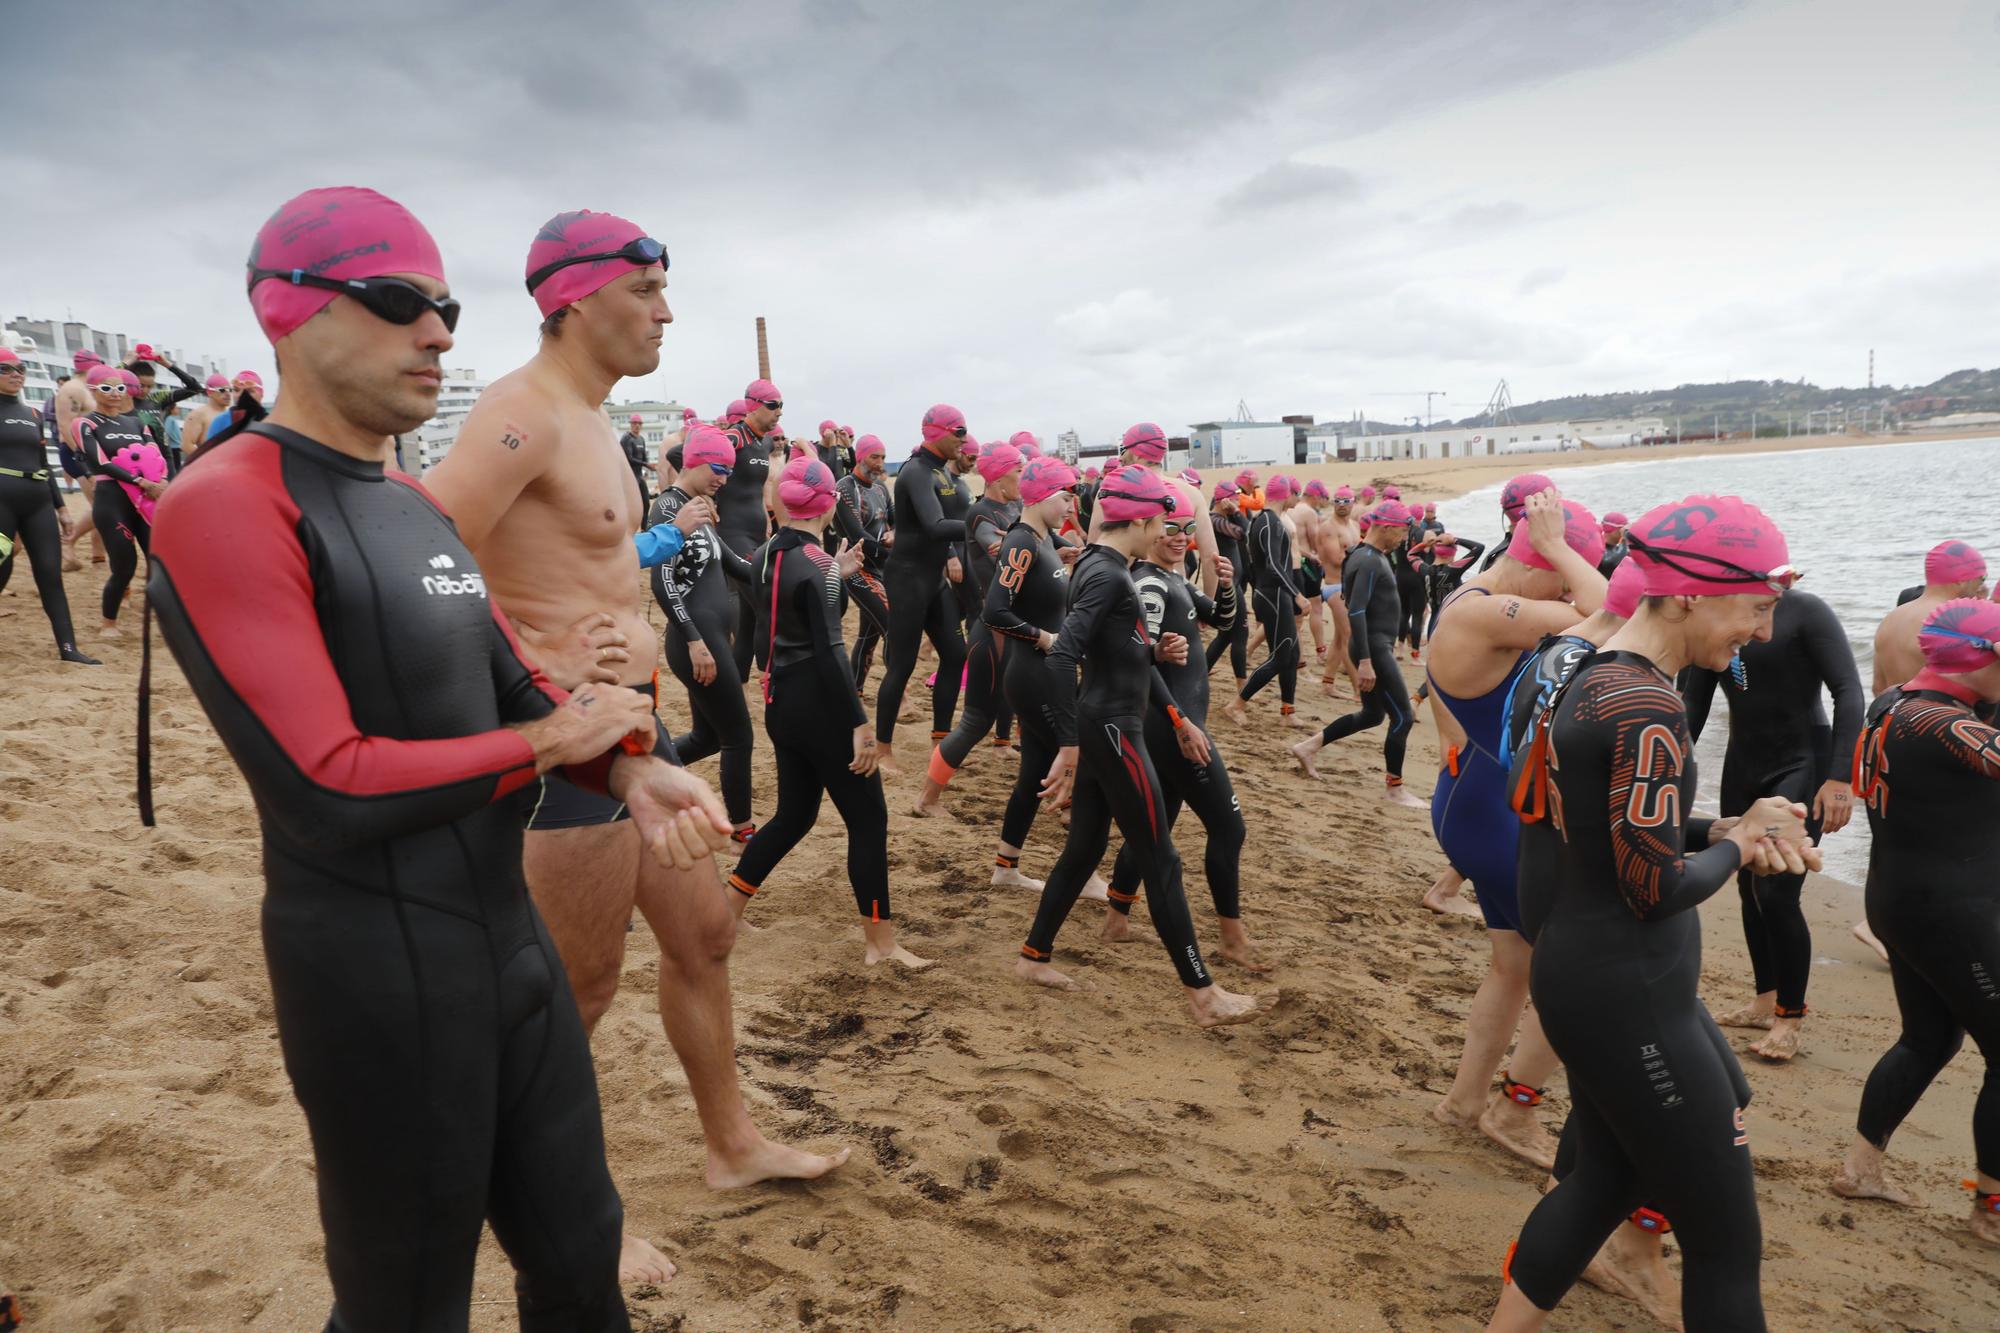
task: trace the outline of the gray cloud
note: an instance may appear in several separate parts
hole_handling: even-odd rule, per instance
[[[1275,163],[1252,176],[1222,196],[1217,205],[1218,214],[1226,218],[1300,203],[1341,204],[1355,201],[1361,196],[1361,184],[1353,173],[1337,166],[1287,161]]]

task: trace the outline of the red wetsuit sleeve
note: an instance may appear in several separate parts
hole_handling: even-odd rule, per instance
[[[448,823],[520,788],[535,777],[534,752],[524,737],[506,728],[449,739],[402,740],[360,733],[315,612],[313,575],[300,535],[301,513],[282,483],[281,448],[260,438],[239,442],[171,487],[157,514],[148,591],[161,620],[164,637],[256,796],[261,812],[301,846],[334,846],[377,841]],[[527,677],[502,708],[532,709],[531,690],[553,708],[556,698],[513,656]],[[499,642],[511,647],[510,631],[496,619]]]

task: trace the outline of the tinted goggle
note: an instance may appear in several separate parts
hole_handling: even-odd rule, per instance
[[[25,367],[24,363],[9,361],[0,363],[0,374],[16,373],[25,375]]]
[[[783,400],[760,400],[752,400],[765,408],[774,411],[782,410],[784,404]]]
[[[1683,575],[1708,582],[1745,585],[1746,589],[1760,586],[1774,593],[1784,593],[1802,576],[1802,572],[1788,563],[1767,571],[1756,571],[1721,557],[1703,553],[1654,547],[1628,534],[1628,543],[1632,549],[1643,553],[1656,562]]]
[[[968,428],[964,425],[960,425],[949,429],[946,433],[961,440],[967,436],[968,432]]]
[[[1165,523],[1164,528],[1165,535],[1169,537],[1180,536],[1193,536],[1198,526],[1195,520],[1178,521],[1169,520]]]
[[[1172,499],[1164,496],[1145,496],[1100,488],[1097,499],[1101,502],[1106,499],[1118,499],[1135,503],[1159,505],[1163,513],[1171,512],[1174,506]]]
[[[710,462],[705,465],[712,473],[725,480],[733,474],[733,466],[725,464]]]
[[[409,282],[394,277],[333,278],[307,273],[302,270],[252,269],[249,275],[249,287],[268,279],[278,279],[295,285],[332,291],[352,298],[377,317],[393,324],[405,326],[415,323],[427,313],[437,314],[449,333],[454,331],[462,307],[454,298],[435,299]]]
[[[594,253],[572,256],[546,264],[527,276],[526,285],[528,292],[532,293],[558,271],[574,265],[617,259],[623,259],[637,267],[645,268],[657,264],[665,269],[671,266],[664,244],[650,237],[638,237],[616,251]]]

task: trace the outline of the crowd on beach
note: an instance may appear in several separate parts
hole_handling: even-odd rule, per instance
[[[728,963],[745,911],[833,801],[867,968],[950,968],[899,941],[894,908],[923,903],[924,883],[889,884],[890,791],[918,817],[943,814],[980,745],[1014,758],[990,882],[1038,901],[1011,965],[1022,985],[1073,993],[1057,942],[1080,898],[1101,904],[1100,938],[1125,940],[1142,897],[1191,1021],[1204,1029],[1259,1021],[1257,979],[1296,962],[1260,950],[1227,749],[1284,744],[1305,802],[1345,740],[1380,736],[1381,801],[1434,829],[1441,870],[1423,905],[1483,919],[1491,950],[1438,1118],[1548,1172],[1515,1242],[1497,1236],[1495,1329],[1536,1329],[1581,1277],[1692,1330],[1764,1328],[1748,1078],[1722,1026],[1760,1030],[1750,1050],[1775,1078],[1806,1040],[1811,945],[1800,896],[1823,839],[1864,813],[1872,835],[1864,936],[1887,960],[1903,1031],[1870,1074],[1832,1191],[1906,1207],[1916,1201],[1885,1169],[1890,1137],[1968,1034],[1990,1056],[2000,955],[2000,612],[1979,550],[1947,534],[1876,633],[1872,690],[1771,515],[1741,496],[1634,497],[1626,513],[1593,514],[1540,473],[1512,478],[1484,543],[1395,487],[1170,469],[1167,432],[1147,421],[1124,432],[1116,462],[1079,471],[1027,431],[974,433],[962,411],[939,402],[887,440],[832,421],[790,436],[782,390],[762,376],[711,420],[690,410],[657,459],[603,407],[620,381],[656,370],[671,321],[666,246],[620,216],[561,212],[533,237],[522,268],[541,336],[535,356],[484,392],[445,458],[419,480],[404,471],[397,441],[431,416],[460,314],[435,239],[405,208],[369,190],[333,186],[287,200],[256,235],[245,286],[282,378],[273,404],[254,373],[199,382],[148,346],[120,367],[83,352],[44,412],[23,402],[20,359],[0,348],[0,586],[27,564],[62,661],[85,667],[61,575],[104,563],[99,635],[116,638],[136,591],[255,797],[265,847],[264,945],[286,1069],[311,1129],[336,1329],[465,1328],[476,1245],[489,1224],[514,1266],[523,1329],[627,1329],[621,1283],[668,1281],[674,1265],[627,1223],[606,1155],[589,1038],[613,1001],[635,917],[659,942],[659,1017],[688,1078],[715,1190],[826,1176],[846,1161],[767,1138],[739,1091]],[[1700,998],[1700,904],[1734,882],[1753,970],[1743,1002],[1714,1017]],[[2000,1245],[2000,1078],[1989,1070],[1973,1122],[1970,1235]],[[1693,749],[1720,691],[1730,732],[1717,815],[1696,813]],[[1437,728],[1442,765],[1429,801],[1403,781],[1419,708]],[[1196,922],[1179,848],[1197,823],[1214,927]],[[1302,736],[1297,694],[1314,678],[1351,711]],[[758,819],[750,765],[761,744],[776,768],[776,806]],[[1566,1069],[1568,1116],[1547,1124],[1545,1096]],[[73,514],[59,472],[86,493]]]

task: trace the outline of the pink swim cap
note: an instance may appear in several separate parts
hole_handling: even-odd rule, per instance
[[[142,383],[136,373],[128,369],[121,368],[116,372],[128,393],[136,397],[143,391]]]
[[[226,390],[231,386],[228,377],[218,373],[208,375],[204,382],[204,388],[211,391],[218,390]]]
[[[1925,560],[1925,583],[1930,584],[1948,584],[1986,578],[1987,567],[1983,556],[1973,547],[1963,541],[1949,540],[1938,544],[1927,553]]]
[[[1193,519],[1197,512],[1195,501],[1192,497],[1200,492],[1190,492],[1188,488],[1177,481],[1167,482],[1166,487],[1171,504],[1166,517],[1178,521]]]
[[[681,419],[684,425],[691,425],[700,421],[699,413],[691,407],[684,407],[681,415]]]
[[[984,481],[990,484],[1010,472],[1022,467],[1024,461],[1019,450],[1006,443],[995,443],[984,447],[977,458],[977,470]]]
[[[1241,492],[1239,487],[1233,483],[1227,480],[1216,483],[1213,492],[1213,498],[1218,501],[1238,496]]]
[[[1265,496],[1268,501],[1274,503],[1281,502],[1290,498],[1292,492],[1290,479],[1282,474],[1275,474],[1265,486]]]
[[[249,384],[261,387],[263,382],[257,372],[250,370],[244,370],[236,373],[234,382],[240,384]]]
[[[1137,466],[1127,466],[1114,471],[1106,476],[1097,494],[1097,509],[1106,521],[1118,522],[1141,521],[1168,513],[1173,502],[1165,483],[1156,473]]]
[[[1408,526],[1412,520],[1409,510],[1398,500],[1386,499],[1370,511],[1372,522],[1377,525],[1398,526]]]
[[[142,342],[135,345],[133,351],[133,359],[151,361],[156,359],[156,352],[152,345]]]
[[[1089,479],[1096,479],[1101,475],[1100,471],[1095,465],[1085,468],[1083,476]]]
[[[963,439],[958,452],[959,461],[970,463],[976,463],[981,453],[981,447],[978,441],[968,433]]]
[[[635,425],[642,424],[644,419],[641,414],[633,413],[629,418],[629,423]]]
[[[1385,499],[1396,500],[1401,500],[1401,493],[1399,488],[1393,485],[1383,487],[1381,494]]]
[[[1431,515],[1435,514],[1437,507],[1436,502],[1426,502],[1423,507],[1426,514]]]
[[[730,436],[717,426],[698,423],[689,430],[681,446],[683,470],[714,464],[733,468],[736,457],[735,446]]]
[[[1645,595],[1763,595],[1784,590],[1799,574],[1790,563],[1787,543],[1773,521],[1756,507],[1735,496],[1697,495],[1657,507],[1642,515],[1627,532],[1633,559],[1643,564]]]
[[[1258,473],[1253,469],[1246,468],[1238,474],[1235,479],[1238,486],[1244,490],[1254,490],[1258,482]]]
[[[1153,423],[1147,422],[1133,425],[1125,432],[1120,445],[1121,451],[1131,452],[1137,457],[1151,463],[1161,463],[1167,451],[1167,438],[1161,427]]]
[[[1319,479],[1314,479],[1307,482],[1303,493],[1307,498],[1316,499],[1324,499],[1329,497],[1329,492],[1325,482]]]
[[[437,245],[424,226],[401,205],[369,189],[349,186],[312,189],[284,203],[264,224],[253,244],[247,264],[248,271],[269,270],[331,278],[362,278],[408,273],[445,280]],[[269,340],[276,342],[298,328],[334,300],[335,291],[293,284],[285,275],[253,280],[248,295],[258,322]]]
[[[852,438],[854,434],[853,428],[849,425],[843,425],[839,427],[840,432]]]
[[[1333,492],[1333,498],[1336,503],[1352,503],[1355,497],[1353,489],[1344,483]]]
[[[74,353],[72,360],[74,369],[80,372],[87,371],[89,368],[103,364],[102,358],[92,350],[83,349]]]
[[[1609,511],[1601,518],[1601,525],[1606,528],[1625,528],[1629,522],[1628,518],[1622,511]]]
[[[23,365],[19,356],[11,348],[0,347],[0,365]]]
[[[1919,632],[1918,639],[1927,667],[1944,674],[1961,674],[1978,670],[2000,660],[2000,607],[1989,601],[1975,598],[1961,598],[1946,602],[1932,611]]]
[[[1039,442],[1032,432],[1023,430],[1014,433],[1008,438],[1008,443],[1023,451],[1024,455],[1031,456],[1039,452]]]
[[[1372,484],[1370,485],[1364,485],[1359,492],[1359,498],[1365,502],[1374,500],[1378,493]]]
[[[92,387],[108,382],[122,383],[117,370],[100,362],[89,369],[86,375],[86,383]]]
[[[1637,561],[1628,558],[1619,562],[1609,581],[1603,608],[1608,614],[1627,620],[1634,614],[1643,592],[1645,576]]]
[[[564,266],[529,288],[543,317],[587,296],[637,268],[651,267],[617,253],[623,247],[646,236],[645,230],[622,217],[588,210],[576,210],[558,214],[541,225],[527,254],[525,275],[532,284],[535,274],[552,264],[583,255],[600,255],[604,258]],[[655,263],[665,268],[666,258],[664,254]]]
[[[750,407],[749,403],[741,398],[731,402],[726,409],[722,419],[724,424],[736,424],[742,422],[748,414]]]
[[[1202,484],[1200,473],[1191,467],[1183,470],[1178,474],[1177,480],[1199,491]]]
[[[745,389],[742,400],[745,404],[746,412],[771,401],[783,403],[782,395],[775,384],[765,379],[760,378],[750,383]]]
[[[1588,563],[1595,566],[1602,557],[1605,546],[1603,533],[1594,515],[1579,502],[1565,498],[1562,502],[1565,516],[1564,542]],[[1531,568],[1549,570],[1555,567],[1532,545],[1527,523],[1516,524],[1505,555]]]
[[[874,435],[870,434],[861,436],[855,443],[855,452],[857,459],[872,456],[881,456],[885,454],[885,447],[880,439]]]
[[[1363,512],[1356,520],[1358,529],[1365,534],[1373,525],[1374,520],[1371,512]]]
[[[1059,492],[1067,491],[1078,482],[1077,474],[1068,464],[1053,456],[1043,455],[1029,461],[1024,468],[1021,485],[1021,498],[1024,504],[1036,504]]]
[[[1527,497],[1553,487],[1553,482],[1543,474],[1530,474],[1517,475],[1506,483],[1501,492],[1500,505],[1506,518],[1510,520],[1518,519],[1524,509]]]
[[[936,404],[924,414],[921,426],[921,436],[924,443],[933,443],[955,433],[964,438],[966,422],[962,412],[947,404]]]
[[[820,461],[811,457],[799,457],[789,462],[782,473],[778,490],[779,499],[789,515],[799,518],[815,518],[832,510],[838,490],[832,472]]]
[[[838,425],[830,419],[821,421],[818,427],[818,431],[822,436],[830,432],[838,432]]]

